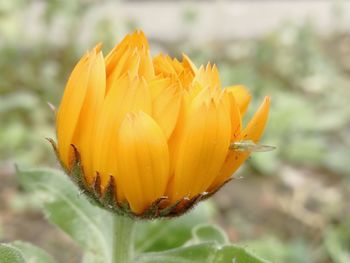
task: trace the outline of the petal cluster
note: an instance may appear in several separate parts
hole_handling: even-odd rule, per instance
[[[199,199],[214,192],[223,185],[249,156],[249,152],[229,150],[231,144],[238,141],[249,140],[256,142],[260,139],[267,120],[270,100],[266,97],[252,119],[243,127],[242,120],[252,97],[244,86],[222,87],[217,66],[209,64],[197,68],[191,60],[184,54],[180,60],[162,54],[152,57],[146,37],[142,32],[138,31],[125,37],[107,56],[103,56],[100,44],[85,54],[76,65],[67,83],[57,115],[57,153],[61,162],[70,174],[78,161],[85,187],[96,192],[99,201],[113,189],[113,199],[117,207],[127,207],[132,215],[141,216],[151,209],[157,209],[154,213],[165,216],[186,210]]]

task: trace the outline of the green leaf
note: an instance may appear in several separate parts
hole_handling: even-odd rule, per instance
[[[0,244],[0,262],[3,263],[26,263],[26,262],[22,254],[19,249],[11,245],[7,244]]]
[[[192,234],[191,235],[192,228],[196,225],[207,221],[211,212],[211,208],[208,202],[206,202],[199,205],[181,217],[168,220],[166,219],[150,221],[148,222],[140,221],[137,226],[136,231],[136,242],[135,246],[137,251],[141,252],[158,251],[166,250],[178,247],[182,245],[191,238]]]
[[[222,229],[217,226],[206,224],[200,224],[202,225],[195,226],[192,231],[192,238],[187,241],[185,246],[168,250],[157,252],[150,252],[142,254],[135,262],[148,263],[154,262],[155,263],[197,263],[229,263],[233,262],[238,263],[267,263],[267,261],[260,259],[242,247],[232,245],[228,245],[228,238]],[[172,235],[176,235],[176,231]]]
[[[44,263],[55,263],[55,260],[43,250],[31,244],[24,242],[20,241],[16,241],[10,244],[12,245],[12,246],[18,249],[26,260],[27,262]]]
[[[232,245],[226,245],[219,249],[218,250],[215,256],[215,261],[214,259],[213,263],[232,263],[230,262],[239,263],[266,263],[268,262],[262,259],[261,259],[255,255],[243,248],[238,246]]]
[[[243,241],[240,245],[243,247],[247,247],[255,253],[259,255],[265,259],[274,262],[290,262],[307,263],[312,262],[312,253],[313,249],[307,241],[302,239],[295,239],[287,241],[278,239],[274,236],[265,235],[258,239]]]
[[[220,228],[214,225],[206,224],[202,224],[204,225],[199,225],[193,228],[192,233],[193,237],[193,241],[196,243],[200,243],[213,241],[219,243],[217,244],[223,245],[228,243],[228,239],[224,231]]]
[[[110,251],[112,242],[111,241],[112,218],[109,213],[99,208],[92,205],[78,190],[65,174],[56,170],[41,169],[39,170],[19,170],[18,177],[21,185],[27,189],[34,191],[41,191],[44,212],[48,220],[60,228],[85,249],[89,251],[93,254],[99,255],[108,262],[109,258],[112,253]]]
[[[212,263],[214,259],[215,253],[217,249],[216,244],[212,243],[202,243],[202,244],[185,247],[170,250],[162,252],[153,252],[145,253],[135,260],[135,262],[142,263],[202,263]]]
[[[202,224],[197,226],[193,228],[192,233],[192,239],[188,243],[190,244],[213,243],[217,245],[216,253],[215,258],[212,262],[219,263],[233,262],[238,263],[259,263],[266,262],[249,252],[245,249],[241,247],[233,245],[229,245],[229,241],[225,232],[219,227],[215,225],[206,224]]]
[[[267,263],[267,261],[258,258],[258,257],[247,251],[244,248],[232,245],[219,246],[216,242],[207,242],[199,244],[173,249],[161,252],[151,252],[140,255],[135,261],[135,262],[141,263],[207,263]]]

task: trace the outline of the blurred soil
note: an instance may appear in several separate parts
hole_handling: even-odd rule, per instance
[[[241,242],[245,240],[257,240],[268,235],[274,236],[287,243],[293,240],[308,240],[311,252],[317,254],[324,241],[325,230],[330,226],[342,222],[343,216],[349,214],[350,210],[347,201],[350,197],[350,192],[348,187],[344,182],[343,176],[323,171],[285,166],[281,172],[281,176],[272,176],[268,177],[255,175],[249,176],[249,172],[243,177],[238,177],[229,183],[216,195],[215,200],[219,210],[218,222],[227,229],[231,240],[235,242]],[[321,263],[333,262],[332,260],[322,255]],[[318,255],[313,255],[312,258],[317,259]]]

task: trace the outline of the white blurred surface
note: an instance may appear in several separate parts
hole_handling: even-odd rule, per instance
[[[137,25],[142,25],[142,29],[151,37],[161,38],[165,40],[173,40],[191,35],[191,39],[198,39],[199,41],[215,39],[224,39],[247,38],[261,34],[274,29],[282,23],[289,22],[300,24],[311,20],[315,27],[320,33],[325,34],[329,33],[335,29],[339,31],[350,31],[350,2],[344,1],[308,1],[216,1],[192,2],[182,1],[178,2],[174,1],[168,2],[157,1],[137,2],[120,2],[117,4],[109,4],[105,7],[108,14],[112,13],[116,20],[127,20],[132,21]],[[195,17],[191,23],[185,22],[184,18],[187,14],[191,14]]]

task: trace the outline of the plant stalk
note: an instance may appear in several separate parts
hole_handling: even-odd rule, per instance
[[[112,248],[113,252],[112,263],[132,263],[132,261],[134,250],[133,243],[135,220],[130,218],[126,216],[114,215],[114,223],[113,242],[113,246]]]

